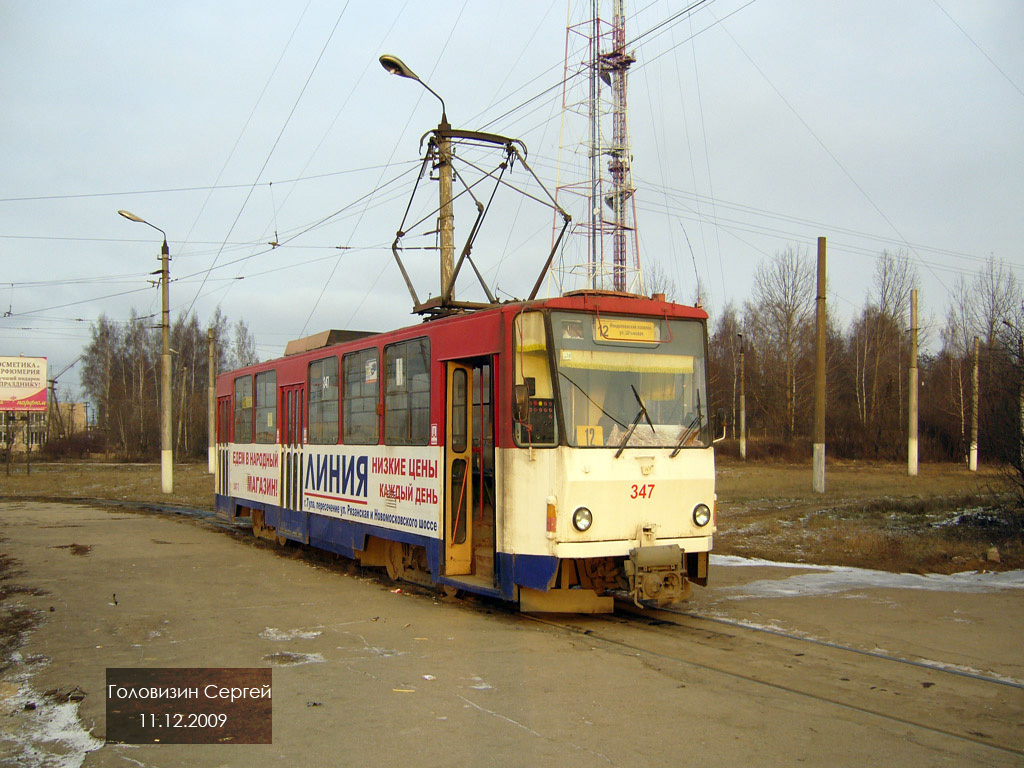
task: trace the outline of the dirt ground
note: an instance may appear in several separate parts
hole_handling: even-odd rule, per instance
[[[719,502],[718,533],[715,539],[715,552],[789,562],[855,566],[901,572],[949,574],[974,569],[1003,570],[1024,568],[1024,550],[1020,528],[1006,523],[1001,471],[985,466],[975,473],[958,464],[920,464],[918,477],[908,477],[905,464],[851,461],[829,461],[825,494],[813,493],[811,465],[767,462],[747,463],[725,460],[718,463],[716,478]]]
[[[922,464],[918,477],[907,477],[905,464],[829,461],[825,495],[811,492],[811,464],[718,460],[718,533],[715,539],[715,552],[786,562],[858,566],[899,572],[950,573],[978,569],[1000,570],[1024,568],[1024,548],[1020,531],[1002,525],[998,514],[1000,471],[984,466],[975,474],[956,464]],[[29,475],[22,464],[15,465],[9,477],[0,466],[0,499],[103,499],[121,503],[140,502],[212,510],[213,482],[205,464],[176,464],[172,496],[161,494],[158,464],[127,465],[77,462],[33,465]]]
[[[940,591],[862,586],[834,594],[792,588],[823,573],[806,568],[715,567],[712,586],[697,591],[688,609],[692,614],[782,629],[876,652],[929,661],[929,667],[912,666],[704,621],[672,633],[664,626],[574,617],[564,626],[395,585],[294,548],[283,549],[188,518],[79,504],[9,501],[0,503],[8,596],[0,605],[6,616],[29,616],[0,676],[0,764],[36,767],[340,765],[555,765],[666,766],[688,761],[710,766],[1019,765],[1024,753],[1019,724],[1024,716],[1024,683],[998,684],[1024,679],[1018,639],[1024,628],[1018,587],[961,592],[950,579]],[[264,746],[105,745],[105,669],[131,667],[267,667],[273,667],[273,744]],[[988,682],[942,672],[944,666],[984,675]]]

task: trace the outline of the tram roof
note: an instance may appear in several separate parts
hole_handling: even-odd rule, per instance
[[[258,373],[272,369],[285,362],[313,360],[327,351],[340,347],[350,347],[355,351],[354,343],[360,341],[373,344],[390,343],[420,336],[435,336],[444,329],[469,323],[482,329],[500,325],[502,316],[517,314],[522,311],[549,309],[628,315],[636,314],[677,319],[707,320],[708,316],[703,308],[664,301],[661,296],[652,297],[608,291],[583,290],[556,297],[499,304],[469,312],[459,312],[427,319],[420,323],[388,331],[372,332],[341,330],[324,331],[311,336],[289,342],[284,356],[265,361],[243,368],[222,372],[217,378],[248,373]]]

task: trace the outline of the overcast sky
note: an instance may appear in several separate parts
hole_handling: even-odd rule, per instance
[[[376,60],[382,52],[397,54],[444,98],[452,125],[522,138],[530,164],[549,188],[578,179],[585,119],[561,111],[567,25],[583,22],[591,4],[558,0],[489,3],[481,0],[258,2],[0,2],[0,141],[5,159],[0,187],[0,354],[48,356],[51,376],[79,355],[100,312],[115,320],[159,312],[159,294],[148,282],[158,265],[160,233],[116,215],[126,208],[166,231],[171,247],[172,312],[191,309],[205,326],[215,309],[249,324],[263,358],[280,355],[287,340],[328,328],[384,330],[413,322],[410,299],[389,251],[414,183],[421,135],[437,124],[441,105],[416,83],[387,75]],[[829,238],[829,310],[847,319],[864,303],[878,252],[906,252],[920,274],[922,312],[940,323],[954,282],[994,255],[1022,277],[1024,230],[1024,4],[1016,0],[863,0],[855,4],[790,0],[711,0],[686,16],[681,2],[629,0],[627,37],[638,61],[630,72],[630,117],[642,268],[657,264],[676,284],[679,299],[692,300],[699,273],[711,313],[748,298],[757,262],[790,246],[813,255],[818,235]],[[501,189],[473,256],[501,298],[528,294],[551,244],[551,211]],[[405,255],[421,298],[437,291],[435,252],[408,250]],[[562,198],[576,220],[586,216],[577,199]],[[455,237],[460,246],[469,222],[459,217]],[[527,175],[516,167],[510,180],[527,187]],[[78,390],[77,370],[60,384]],[[469,273],[458,284],[473,298]],[[426,178],[422,194],[437,194]],[[429,245],[429,236],[405,244]]]

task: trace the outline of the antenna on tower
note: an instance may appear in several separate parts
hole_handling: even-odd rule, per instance
[[[600,19],[600,0],[591,0],[591,18],[567,28],[565,70],[563,82],[563,130],[566,116],[574,113],[587,118],[587,139],[564,143],[559,148],[560,172],[564,155],[587,157],[589,178],[556,185],[556,198],[570,194],[583,198],[588,214],[579,218],[581,224],[575,231],[586,236],[586,251],[565,249],[556,278],[562,290],[580,287],[593,290],[613,290],[619,292],[637,292],[642,291],[634,191],[631,174],[632,157],[627,120],[627,72],[636,59],[625,47],[625,21],[624,0],[613,0],[612,22]],[[574,84],[585,79],[589,90],[585,97],[573,90]],[[560,227],[556,219],[553,237]]]

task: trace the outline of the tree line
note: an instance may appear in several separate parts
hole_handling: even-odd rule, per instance
[[[979,449],[982,459],[1002,463],[1024,478],[1020,434],[1021,333],[1024,329],[1021,286],[1007,265],[990,257],[973,276],[957,278],[945,318],[920,322],[920,348],[939,350],[919,354],[919,435],[921,460],[958,461],[966,457],[971,438],[974,338],[978,337],[979,379]],[[789,247],[762,261],[756,269],[751,297],[740,305],[730,303],[710,322],[708,380],[712,412],[719,411],[730,437],[737,437],[741,352],[743,365],[749,455],[809,455],[813,410],[816,277],[811,256]],[[877,257],[870,291],[846,328],[841,327],[831,306],[827,334],[827,399],[826,434],[829,456],[901,460],[906,457],[911,292],[919,285],[919,275],[908,254],[884,252]],[[128,320],[119,323],[101,315],[92,327],[81,370],[81,383],[96,413],[94,433],[104,449],[123,458],[155,458],[160,448],[160,368],[161,336],[159,326],[132,310]],[[203,457],[207,446],[208,332],[194,315],[179,315],[171,326],[173,447],[178,458]],[[217,372],[257,363],[254,338],[243,320],[232,323],[217,309],[208,327],[213,329]],[[672,294],[672,287],[663,279],[657,290]]]
[[[919,347],[939,350],[919,353],[919,446],[922,460],[945,461],[964,460],[971,441],[974,341],[978,337],[979,405],[979,453],[983,458],[1011,466],[1021,461],[1020,416],[1022,290],[1011,269],[991,257],[971,276],[959,276],[952,288],[950,306],[943,320],[919,320]],[[757,450],[773,453],[801,452],[811,440],[813,421],[816,274],[814,260],[807,254],[791,247],[764,260],[756,270],[751,298],[738,307],[730,302],[709,327],[709,385],[712,408],[721,410],[733,437],[738,423],[740,363],[742,349],[748,438]],[[845,329],[836,321],[834,307],[830,307],[827,335],[826,439],[830,456],[903,460],[907,456],[908,393],[911,335],[911,292],[919,286],[919,275],[908,254],[883,252],[877,257],[870,291]]]
[[[132,309],[128,321],[114,321],[103,315],[91,326],[91,338],[84,351],[80,380],[86,395],[94,405],[96,417],[91,433],[99,448],[125,459],[148,459],[160,454],[160,376],[162,337],[160,326]],[[208,443],[208,328],[213,329],[216,372],[257,363],[255,341],[245,322],[240,319],[232,325],[218,307],[208,327],[202,327],[195,315],[179,315],[171,324],[170,341],[172,368],[172,443],[176,458],[198,458],[205,455]]]

